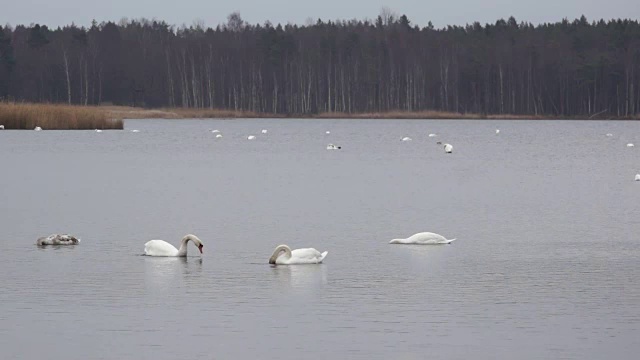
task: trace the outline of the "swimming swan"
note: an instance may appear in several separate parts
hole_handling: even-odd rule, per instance
[[[161,240],[151,240],[145,243],[145,255],[149,256],[168,257],[187,257],[187,244],[190,240],[197,246],[201,254],[203,253],[203,245],[201,241],[197,236],[191,234],[187,234],[182,238],[180,247],[181,248],[177,249],[172,245],[165,241]]]
[[[413,235],[408,238],[404,239],[394,239],[389,242],[391,244],[407,244],[428,245],[432,245],[449,244],[457,239],[447,239],[442,236],[441,235],[429,232],[422,232]]]
[[[333,144],[332,145],[331,143],[327,145],[326,149],[329,150],[336,150],[341,149],[341,146],[337,146]]]
[[[625,146],[630,147],[634,147],[634,144],[633,143],[629,143]]]
[[[640,181],[640,173],[638,173],[637,175],[636,173],[635,180],[636,181]]]
[[[264,129],[260,132],[263,134],[267,134],[268,132],[268,130]]]
[[[221,138],[224,137],[220,134],[216,134],[215,138],[216,137],[217,138]]]
[[[413,140],[409,137],[404,137],[400,140],[403,141],[410,141]]]
[[[254,140],[256,137],[254,135],[250,135],[246,138],[249,140]]]
[[[100,133],[104,131],[100,129],[95,129],[96,134],[97,133]]]
[[[269,264],[285,265],[306,264],[317,264],[321,263],[328,253],[327,251],[321,253],[317,250],[313,248],[307,248],[291,250],[287,245],[278,245],[275,249],[272,255],[269,259]]]
[[[444,144],[444,149],[446,153],[452,153],[453,146],[447,143],[448,144]]]
[[[34,131],[40,131],[43,129],[41,127],[37,126],[34,128]]]
[[[5,129],[4,125],[0,125],[0,130],[4,130]]]
[[[80,239],[68,234],[52,234],[47,237],[41,237],[37,239],[37,245],[41,246],[48,245],[75,245],[80,243]]]

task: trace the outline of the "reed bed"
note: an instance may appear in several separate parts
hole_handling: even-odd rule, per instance
[[[530,120],[562,118],[558,117],[531,115],[495,114],[462,113],[430,110],[420,111],[404,111],[400,110],[374,113],[323,112],[316,114],[279,114],[223,109],[174,108],[152,109],[146,109],[121,106],[104,106],[103,108],[110,112],[114,117],[129,119],[155,119],[216,118],[292,118],[311,119],[315,118],[352,119],[493,119]]]
[[[4,125],[4,129],[25,129],[32,130],[36,127],[40,127],[44,130],[78,130],[101,129],[123,129],[123,122],[121,118],[114,118],[112,114],[105,110],[99,107],[50,104],[16,103],[0,103],[0,125]]]

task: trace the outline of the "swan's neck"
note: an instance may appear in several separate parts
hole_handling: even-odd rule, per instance
[[[189,236],[185,236],[182,240],[180,246],[178,250],[178,256],[186,256],[187,252],[187,246],[189,241],[192,240]]]
[[[274,251],[269,261],[270,264],[276,264],[276,261],[282,252],[284,252],[284,256],[288,258],[288,259],[292,257],[291,249],[286,245],[279,245]]]
[[[406,239],[394,239],[390,241],[390,244],[401,244],[406,242],[408,240]]]

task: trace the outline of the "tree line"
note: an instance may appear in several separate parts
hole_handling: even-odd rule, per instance
[[[303,25],[253,25],[245,23],[238,13],[232,13],[225,24],[210,29],[200,24],[176,27],[161,21],[137,20],[93,24],[88,28],[71,25],[54,29],[39,24],[0,27],[0,98],[19,101],[65,103],[87,105],[110,104],[152,107],[216,108],[278,114],[311,114],[323,112],[363,113],[368,112],[436,110],[464,113],[572,116],[635,116],[640,114],[640,24],[634,20],[589,21],[585,18],[535,25],[510,18],[483,25],[478,23],[442,28],[413,26],[407,17],[384,13],[371,21],[319,21]]]

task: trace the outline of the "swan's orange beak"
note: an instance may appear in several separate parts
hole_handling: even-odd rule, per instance
[[[203,250],[203,246],[201,243],[198,247],[199,250],[202,255],[203,251],[202,248]]]

